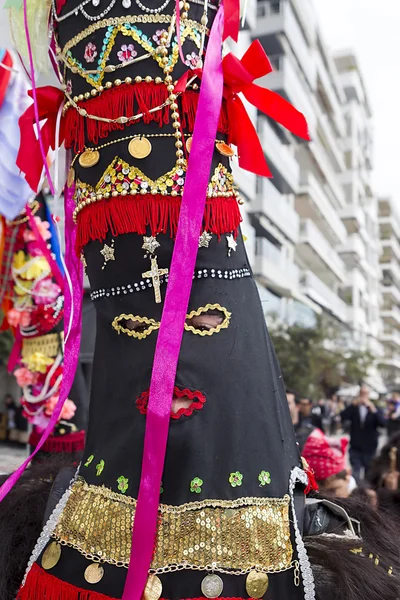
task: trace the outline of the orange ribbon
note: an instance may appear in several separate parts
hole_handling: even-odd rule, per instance
[[[303,114],[277,93],[253,83],[254,80],[267,75],[273,71],[271,64],[259,41],[255,40],[240,60],[231,53],[225,56],[222,62],[224,77],[224,97],[226,101],[230,128],[229,141],[238,147],[239,165],[244,169],[261,176],[271,177],[271,173],[266,161],[263,149],[254,126],[239,95],[241,92],[247,100],[260,111],[282,125],[294,134],[306,140],[310,139],[306,120]],[[176,91],[184,92],[188,80],[194,75],[201,78],[202,72],[199,68],[184,74],[176,86]]]
[[[33,191],[37,192],[43,169],[43,162],[38,139],[34,129],[35,122],[34,107],[32,103],[20,118],[19,123],[21,138],[19,152],[17,158],[16,164],[25,175],[25,179]],[[50,149],[55,150],[55,140],[57,116],[60,107],[64,99],[64,95],[62,91],[53,86],[45,86],[37,89],[37,93],[39,114],[40,121],[46,120],[45,124],[41,128],[41,134],[46,155]],[[57,145],[61,145],[65,137],[64,121],[61,119],[60,135]],[[32,90],[27,93],[32,99]]]

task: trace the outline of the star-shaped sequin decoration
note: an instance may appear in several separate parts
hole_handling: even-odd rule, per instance
[[[234,238],[233,234],[229,234],[231,235],[226,236],[226,238],[228,246],[228,255],[230,258],[232,250],[233,251],[236,252],[237,247],[237,243]]]
[[[212,234],[208,233],[209,232],[204,231],[201,235],[199,239],[199,248],[204,247],[204,248],[208,248],[209,246],[209,244],[212,238]]]
[[[141,248],[150,254],[153,255],[157,249],[158,248],[160,247],[160,243],[158,242],[154,236],[144,236],[143,239],[144,242]]]
[[[104,248],[99,252],[103,255],[104,259],[104,264],[102,268],[103,269],[105,268],[106,264],[110,261],[115,261],[115,250],[113,244],[110,247],[108,244],[104,244]]]

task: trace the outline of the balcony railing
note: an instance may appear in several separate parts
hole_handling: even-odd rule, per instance
[[[344,283],[346,276],[345,265],[332,246],[328,242],[314,223],[309,219],[301,220],[300,229],[300,243],[309,244],[313,250],[325,264],[327,269],[334,273],[337,279]]]
[[[346,322],[347,316],[347,305],[334,291],[318,278],[315,274],[310,271],[303,272],[301,279],[301,284],[304,292],[308,294],[313,300],[324,307],[331,312],[341,320]]]
[[[295,288],[298,286],[300,273],[299,268],[289,259],[282,254],[280,248],[271,243],[268,239],[259,236],[256,240],[256,257],[263,259],[263,262],[260,269],[263,272],[259,273],[267,278],[275,279],[282,286],[280,287]]]
[[[265,178],[261,183],[261,190],[258,194],[255,201],[251,204],[250,211],[265,215],[271,222],[277,228],[293,243],[297,243],[299,234],[299,224],[300,220],[298,215],[292,206],[286,201],[285,197],[281,194],[270,180]]]

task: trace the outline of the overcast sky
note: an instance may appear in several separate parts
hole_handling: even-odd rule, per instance
[[[356,51],[371,100],[374,116],[375,144],[375,165],[374,184],[376,193],[380,195],[390,194],[400,205],[400,33],[400,0],[313,0],[320,22],[322,31],[327,42],[332,49],[344,47],[350,47]]]

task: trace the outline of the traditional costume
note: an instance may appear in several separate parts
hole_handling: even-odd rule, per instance
[[[221,61],[222,29],[234,35],[238,16],[236,2],[227,2],[224,22],[222,8],[209,1],[135,0],[70,0],[52,4],[53,48],[60,70],[66,102],[57,90],[46,88],[35,91],[38,116],[48,116],[41,149],[55,148],[49,133],[62,106],[59,139],[73,152],[66,193],[67,236],[75,239],[75,252],[86,265],[97,313],[97,332],[87,441],[82,464],[49,518],[34,551],[18,596],[19,600],[89,600],[158,598],[314,598],[314,581],[300,532],[305,488],[310,482],[300,463],[280,370],[270,341],[240,228],[240,197],[231,174],[230,159],[237,151],[243,166],[261,175],[269,175],[261,147],[238,93],[298,134],[308,137],[304,117],[280,97],[253,84],[253,80],[271,71],[270,63],[257,42],[240,61],[230,54]],[[42,171],[23,159],[29,150],[22,145],[18,163],[34,187]],[[74,331],[78,304],[74,304],[68,334]],[[80,275],[72,267],[72,289]],[[70,199],[73,187],[75,205],[71,214]],[[60,403],[69,393],[63,388]],[[31,112],[23,123],[33,120]]]

